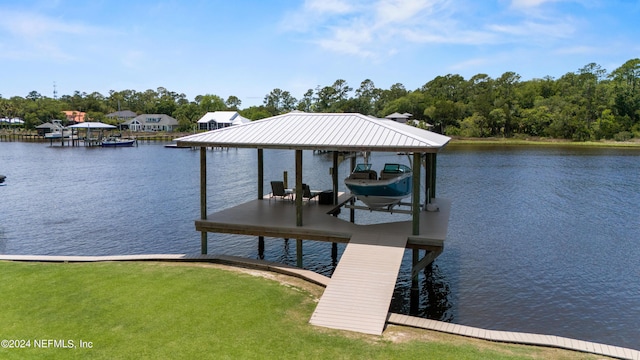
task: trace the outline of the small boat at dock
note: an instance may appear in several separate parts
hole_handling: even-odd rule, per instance
[[[44,135],[45,139],[51,139],[49,140],[58,139],[68,139],[72,138],[77,139],[77,136],[73,134],[72,130],[68,129],[68,128],[63,126],[61,120],[52,120],[53,128],[50,132]]]
[[[135,145],[137,140],[133,139],[125,139],[117,137],[109,137],[107,138],[103,138],[101,145],[103,147],[131,147]]]
[[[344,180],[345,184],[356,198],[366,204],[369,208],[378,209],[387,207],[391,207],[399,203],[403,199],[411,195],[412,189],[412,170],[408,166],[401,164],[387,163],[382,170],[379,177],[375,170],[372,170],[370,164],[358,164],[349,177]]]

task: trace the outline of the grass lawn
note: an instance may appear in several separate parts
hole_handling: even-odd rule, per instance
[[[0,262],[0,340],[23,340],[10,344],[24,348],[0,348],[0,359],[270,359],[480,359],[555,358],[560,359],[597,358],[590,355],[554,349],[493,343],[422,330],[390,326],[382,337],[364,335],[316,327],[308,323],[322,289],[294,285],[300,280],[272,281],[245,271],[229,270],[217,265],[202,264],[122,262],[111,263],[37,263]]]

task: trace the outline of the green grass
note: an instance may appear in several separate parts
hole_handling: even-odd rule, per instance
[[[208,266],[179,265],[162,263],[34,263],[0,262],[0,339],[20,339],[31,342],[30,348],[0,348],[0,359],[250,359],[415,359],[419,358],[454,359],[589,358],[588,355],[551,349],[500,344],[399,327],[387,330],[384,337],[362,335],[315,327],[307,323],[315,307],[314,296],[307,291],[248,274],[228,271]],[[72,340],[76,348],[36,348],[34,340]],[[80,348],[80,340],[93,343],[91,348]],[[392,341],[390,337],[406,337],[410,340],[400,342]]]

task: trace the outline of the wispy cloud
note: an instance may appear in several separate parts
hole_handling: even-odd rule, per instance
[[[447,32],[437,30],[441,24],[440,17],[447,17],[453,12],[451,8],[455,2],[450,0],[379,0],[375,1],[343,0],[322,1],[318,0],[307,0],[302,7],[288,14],[283,21],[284,29],[312,35],[309,40],[330,51],[372,58],[394,53],[397,44],[409,41],[429,41],[433,39],[438,42],[446,42]]]
[[[511,2],[511,6],[512,8],[521,9],[527,9],[531,8],[538,7],[546,3],[556,2],[557,1],[562,1],[560,0],[512,0]]]
[[[84,24],[76,19],[68,20],[54,17],[31,11],[18,11],[2,9],[3,19],[0,23],[0,32],[3,38],[3,47],[15,58],[33,58],[44,56],[48,58],[66,61],[76,59],[78,52],[79,39],[86,39],[97,34],[104,33],[106,30]]]
[[[417,44],[445,44],[474,46],[508,44],[516,41],[543,42],[549,39],[559,39],[568,37],[575,33],[576,23],[566,16],[562,17],[535,11],[528,14],[524,9],[538,8],[547,3],[572,0],[513,0],[485,16],[473,14],[473,3],[462,0],[377,0],[373,1],[351,0],[308,0],[298,9],[287,14],[283,22],[287,31],[293,31],[303,34],[306,40],[316,44],[325,50],[368,58],[378,58],[397,53],[399,49]]]

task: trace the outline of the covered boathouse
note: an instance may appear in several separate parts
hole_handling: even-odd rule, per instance
[[[443,251],[449,221],[450,201],[436,197],[436,154],[450,141],[448,137],[387,119],[381,119],[356,113],[315,113],[293,112],[240,125],[177,138],[177,146],[200,148],[200,219],[195,220],[195,229],[201,233],[201,253],[207,254],[208,232],[257,236],[262,245],[265,237],[297,239],[298,266],[302,266],[302,239],[347,244],[332,276],[310,320],[313,325],[378,335],[382,334],[388,317],[390,304],[405,248],[413,249],[412,292],[418,291],[418,273]],[[355,225],[355,210],[364,208],[356,205],[351,194],[338,192],[338,183],[350,174],[338,174],[338,153],[373,152],[399,152],[412,154],[412,193],[410,207],[411,221]],[[211,214],[207,214],[207,147],[253,148],[257,150],[258,163],[255,200]],[[271,201],[271,194],[265,194],[264,163],[264,149],[286,149],[295,151],[295,182],[292,195],[293,201]],[[328,204],[324,201],[305,202],[303,195],[302,155],[304,150],[329,152],[334,155],[331,172],[333,187]],[[350,209],[350,222],[335,216],[343,208]],[[355,168],[355,158],[351,159],[351,169]]]

